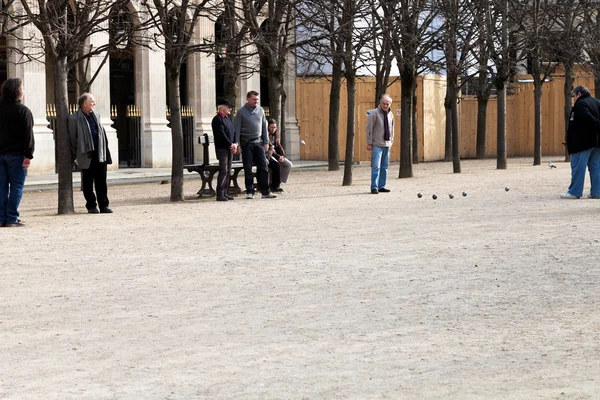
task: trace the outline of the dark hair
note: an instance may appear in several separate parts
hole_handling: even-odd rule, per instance
[[[7,101],[13,101],[13,102],[18,100],[22,93],[22,80],[19,78],[9,78],[2,84],[1,89],[1,96],[2,100]]]
[[[83,93],[78,99],[78,104],[80,108],[82,107],[85,102],[89,99],[89,93]]]
[[[582,94],[590,94],[590,93],[589,89],[585,86],[578,86],[573,89],[573,93],[574,95],[579,93]]]
[[[276,120],[271,118],[267,120],[268,124],[268,125],[275,124],[277,124]]]
[[[248,99],[249,98],[253,96],[259,96],[259,93],[255,91],[249,91],[247,94],[246,98]]]

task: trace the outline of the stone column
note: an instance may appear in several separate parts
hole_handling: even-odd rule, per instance
[[[101,66],[105,54],[93,57],[90,61],[90,74],[100,70],[94,81],[91,85],[90,92],[95,97],[96,103],[95,110],[100,114],[102,123],[107,133],[109,148],[113,161],[108,167],[109,170],[117,170],[119,166],[119,150],[117,134],[116,130],[112,126],[112,121],[110,117],[110,65],[108,61]],[[100,47],[108,42],[109,38],[108,32],[99,32],[92,36],[90,42],[94,48]]]
[[[193,53],[188,59],[188,85],[189,101],[194,113],[195,135],[194,141],[195,145],[194,151],[196,163],[201,163],[203,158],[203,148],[199,140],[206,132],[212,139],[212,132],[211,123],[212,119],[216,114],[216,91],[215,74],[216,72],[214,55],[210,55],[202,53]],[[195,42],[202,43],[204,39],[211,40],[214,36],[214,23],[207,18],[200,18],[195,29]],[[216,160],[214,146],[209,146],[211,160]]]
[[[298,125],[298,121],[296,115],[296,59],[295,54],[291,53],[287,56],[286,73],[284,83],[284,89],[287,96],[285,109],[283,110],[285,117],[285,137],[282,139],[285,146],[286,156],[291,160],[300,160],[300,129]]]
[[[141,144],[142,148],[142,167],[159,168],[171,167],[172,163],[172,142],[171,133],[166,116],[166,106],[167,102],[166,91],[165,54],[162,50],[152,50],[145,48],[137,48],[135,52],[135,92],[136,104],[141,108],[142,132]],[[151,38],[154,32],[150,29],[147,33]]]
[[[38,175],[45,174],[53,174],[55,170],[55,149],[53,133],[48,127],[49,123],[46,118],[46,72],[44,63],[37,61],[24,61],[20,55],[13,52],[9,56],[9,60],[7,64],[8,76],[21,78],[23,82],[24,96],[23,104],[31,110],[34,118],[34,125],[33,129],[35,141],[35,151],[31,166],[28,170],[28,174]],[[26,28],[23,37],[32,37],[36,39],[25,41],[10,39],[8,44],[22,49],[29,54],[38,54],[44,50],[36,46],[42,39],[39,31],[31,26]]]

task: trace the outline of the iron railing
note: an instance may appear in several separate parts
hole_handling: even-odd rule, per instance
[[[194,116],[193,109],[189,106],[181,106],[181,112],[182,128],[184,151],[184,164],[194,164],[195,160],[194,145],[195,145],[194,138],[195,129],[194,128]],[[169,126],[170,128],[171,114],[169,107],[167,105],[166,113],[166,117],[169,121]]]

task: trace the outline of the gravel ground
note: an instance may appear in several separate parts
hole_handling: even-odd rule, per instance
[[[168,201],[169,186],[152,183],[108,187],[114,214],[87,215],[81,193],[76,191],[77,214],[56,216],[56,191],[26,192],[20,209],[26,228],[1,228],[0,333],[0,399],[600,399],[600,253],[598,220],[600,199],[561,200],[558,195],[566,190],[571,172],[567,163],[555,162],[557,169],[530,165],[530,160],[512,158],[506,171],[495,170],[495,161],[462,161],[463,174],[452,174],[450,163],[418,164],[413,179],[397,180],[398,166],[390,168],[389,194],[369,194],[369,168],[365,165],[354,168],[354,186],[341,187],[342,173],[319,170],[293,171],[285,193],[273,200],[239,198],[233,202],[194,199],[199,181],[186,181],[186,202],[174,204]]]

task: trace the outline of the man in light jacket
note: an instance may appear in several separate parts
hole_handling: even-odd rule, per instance
[[[386,187],[387,171],[389,164],[389,151],[392,145],[394,136],[394,117],[391,111],[392,98],[387,94],[382,96],[379,107],[371,111],[369,115],[366,129],[367,143],[367,150],[372,152],[372,158],[371,165],[372,169],[371,178],[371,193],[374,194],[391,192]]]
[[[68,128],[72,153],[82,172],[82,188],[86,203],[86,207],[89,214],[112,213],[107,195],[107,164],[112,164],[106,132],[100,121],[100,116],[94,111],[95,99],[90,93],[84,93],[78,98],[79,110],[68,117]],[[96,190],[94,195],[94,185]]]

